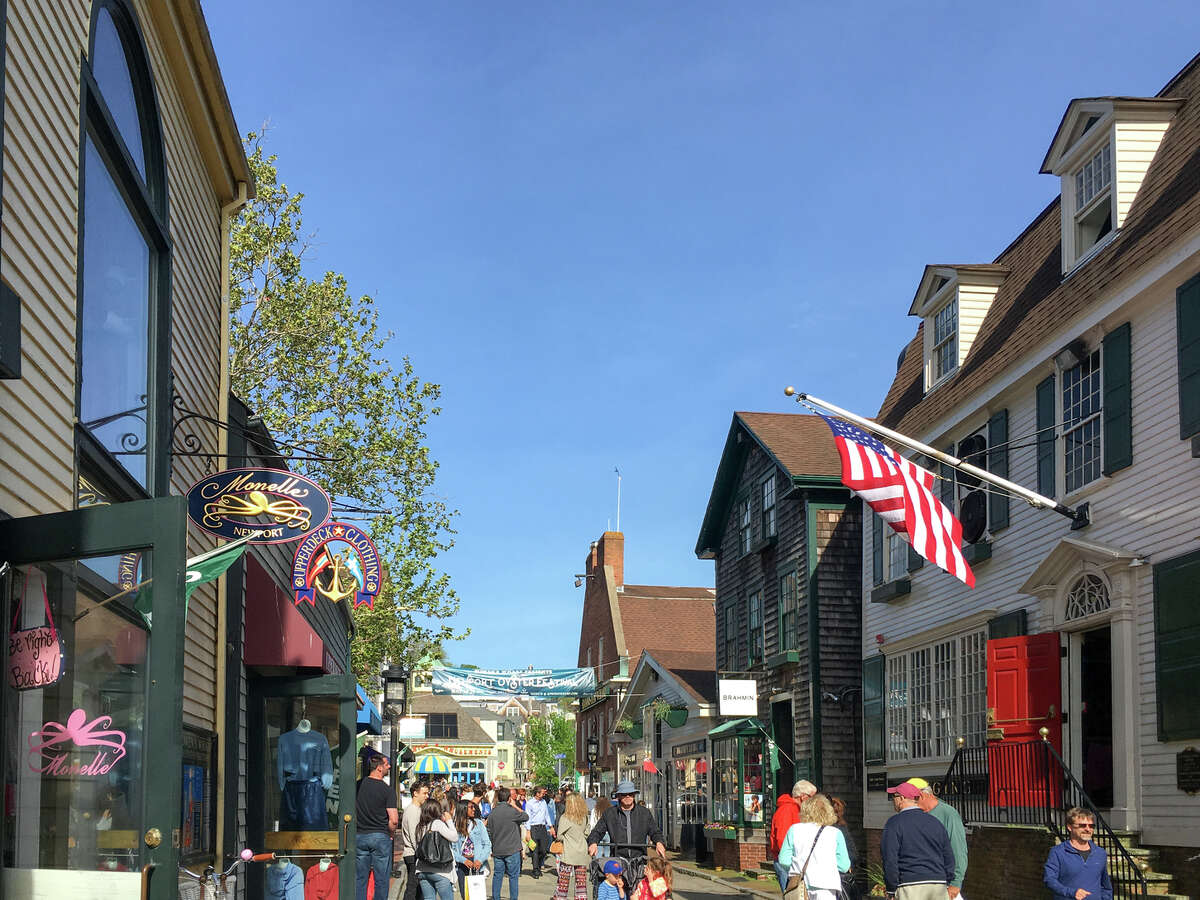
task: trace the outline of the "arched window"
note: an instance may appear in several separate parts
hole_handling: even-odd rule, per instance
[[[1082,576],[1073,584],[1066,597],[1065,620],[1071,620],[1081,618],[1106,610],[1110,607],[1110,597],[1104,582],[1096,575],[1088,573]]]
[[[166,494],[168,447],[162,432],[169,428],[169,240],[167,228],[167,196],[161,129],[153,80],[146,51],[132,6],[125,0],[96,0],[92,15],[89,50],[81,71],[83,113],[81,144],[78,326],[77,331],[77,445],[80,462],[80,503]]]

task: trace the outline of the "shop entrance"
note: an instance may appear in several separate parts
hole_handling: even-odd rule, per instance
[[[273,873],[256,866],[249,868],[250,896],[264,896],[265,880],[303,885],[312,868],[323,881],[336,883],[338,900],[354,900],[354,884],[356,765],[356,687],[352,675],[325,675],[304,677],[250,677],[247,722],[248,755],[247,830],[252,849],[274,851],[280,859],[267,865],[278,867]]]
[[[1111,630],[1107,625],[1101,628],[1073,634],[1071,638],[1071,670],[1077,725],[1071,728],[1074,769],[1086,793],[1099,808],[1108,809],[1113,806],[1113,732]]]
[[[0,820],[0,845],[3,851],[0,896],[141,896],[157,900],[175,897],[181,826],[182,710],[185,543],[185,508],[182,496],[101,506],[0,522],[0,597],[4,634],[0,648],[5,676],[0,695],[4,752],[5,814]]]
[[[792,700],[788,699],[772,703],[771,708],[773,733],[778,751],[778,769],[775,774],[775,791],[770,800],[773,805],[779,796],[790,793],[796,779],[794,761],[794,735],[795,731],[793,721]]]

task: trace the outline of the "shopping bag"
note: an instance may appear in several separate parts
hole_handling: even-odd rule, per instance
[[[16,605],[9,640],[9,683],[15,690],[28,690],[48,687],[59,681],[63,673],[63,653],[47,596],[44,578],[39,579],[47,624],[26,629],[17,629],[29,585],[29,576],[27,572],[23,583],[21,595]]]
[[[485,868],[478,871],[465,877],[465,900],[487,900],[488,896],[487,882],[487,872]]]

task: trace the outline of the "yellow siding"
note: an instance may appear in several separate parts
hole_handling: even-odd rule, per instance
[[[1115,124],[1114,175],[1116,182],[1116,228],[1121,228],[1158,149],[1169,123],[1160,121],[1150,122],[1124,122]]]
[[[959,309],[958,314],[959,339],[958,350],[959,366],[965,361],[998,289],[998,285],[981,285],[960,283],[958,290]]]

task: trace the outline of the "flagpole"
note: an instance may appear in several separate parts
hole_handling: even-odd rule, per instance
[[[794,396],[797,402],[810,404],[821,408],[862,428],[917,452],[925,454],[956,469],[1013,494],[1035,507],[1053,511],[1082,525],[1088,522],[1087,508],[1072,509],[1038,493],[966,462],[945,452],[929,446],[806,393],[800,392],[789,386],[785,390],[786,396]]]

